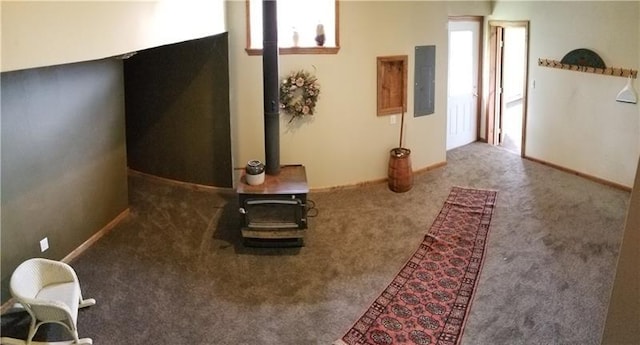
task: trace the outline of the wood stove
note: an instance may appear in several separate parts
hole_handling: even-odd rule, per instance
[[[276,247],[289,246],[303,246],[307,227],[307,195],[309,190],[307,184],[305,167],[301,165],[281,166],[279,175],[265,175],[265,182],[259,185],[250,185],[246,183],[245,175],[241,177],[237,190],[239,201],[242,227],[241,231],[246,246],[272,246]]]
[[[265,181],[259,185],[248,185],[243,174],[237,188],[242,222],[242,235],[247,246],[302,246],[307,228],[307,196],[308,190],[305,167],[301,165],[281,166],[279,154],[279,117],[280,113],[279,94],[277,12],[277,3],[273,0],[263,0],[263,64],[264,120],[266,172]]]

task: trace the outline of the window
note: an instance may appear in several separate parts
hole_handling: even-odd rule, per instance
[[[278,22],[278,39],[280,54],[336,54],[339,49],[338,26],[338,0],[277,0]],[[262,30],[262,0],[246,0],[247,28],[247,46],[246,50],[249,55],[261,55],[263,41]],[[318,25],[322,25],[326,40],[322,46],[318,45],[315,40]],[[294,41],[294,33],[297,33],[297,45]]]

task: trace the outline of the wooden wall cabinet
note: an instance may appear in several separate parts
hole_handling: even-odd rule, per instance
[[[400,56],[391,56],[377,57],[377,116],[397,114],[406,111],[407,101],[407,77],[408,55],[402,55]]]

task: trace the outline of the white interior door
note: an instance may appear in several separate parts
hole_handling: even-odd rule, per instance
[[[449,46],[448,79],[447,135],[446,146],[447,150],[476,141],[478,133],[478,85],[479,56],[480,48],[479,43],[480,21],[449,21]]]
[[[499,121],[500,128],[499,144],[505,148],[516,153],[521,154],[522,149],[523,129],[523,122],[524,88],[525,82],[524,82],[526,63],[526,27],[505,27],[504,30],[502,59],[502,90],[501,105]]]

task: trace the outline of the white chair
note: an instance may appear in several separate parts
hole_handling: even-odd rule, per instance
[[[44,323],[55,323],[63,325],[74,338],[73,344],[92,344],[92,340],[88,338],[78,339],[77,324],[78,309],[93,305],[97,302],[93,299],[83,299],[76,273],[69,265],[62,262],[40,258],[34,258],[21,263],[12,274],[10,282],[10,291],[14,298],[24,307],[31,317],[29,332],[26,344],[30,344],[38,328]]]

